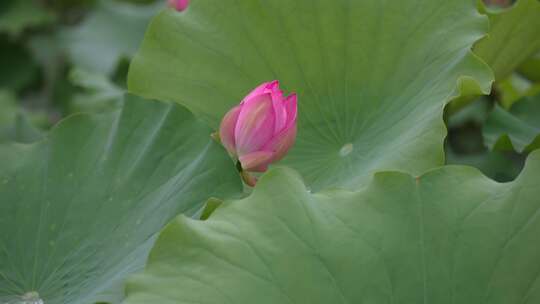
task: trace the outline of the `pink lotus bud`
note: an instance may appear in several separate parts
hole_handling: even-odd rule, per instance
[[[220,127],[220,138],[222,143],[231,155],[239,159],[243,171],[262,172],[267,170],[269,164],[282,159],[293,144],[296,136],[297,97],[294,93],[285,98],[279,87],[278,80],[261,84],[243,99],[239,105],[231,109],[223,118]]]
[[[189,4],[189,1],[191,0],[168,0],[168,5],[176,10],[180,12],[181,11],[185,10]]]

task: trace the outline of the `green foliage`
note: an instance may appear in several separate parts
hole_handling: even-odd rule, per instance
[[[503,108],[507,109],[511,107],[515,102],[526,96],[533,96],[540,93],[540,83],[535,83],[517,73],[513,73],[513,74],[500,82],[496,83],[494,87],[495,92],[499,95],[498,98],[498,102]]]
[[[446,142],[445,151],[446,164],[453,165],[463,165],[472,166],[478,169],[488,177],[500,182],[506,182],[514,180],[518,175],[523,167],[526,155],[517,153],[514,151],[494,151],[487,148],[484,144],[484,137],[482,133],[485,124],[489,114],[492,110],[492,100],[486,96],[477,100],[453,115],[449,116],[448,121],[449,135]]]
[[[97,73],[89,72],[79,68],[75,68],[70,73],[69,77],[72,83],[84,89],[84,92],[78,93],[73,96],[72,105],[72,111],[81,112],[105,111],[117,107],[121,104],[123,93],[122,89],[111,81],[107,76]]]
[[[180,216],[163,231],[150,256],[146,270],[128,283],[126,304],[153,303],[382,303],[518,303],[531,304],[540,302],[540,285],[537,278],[540,267],[540,247],[535,245],[540,229],[536,214],[540,206],[538,180],[540,165],[540,151],[532,154],[522,175],[512,183],[498,184],[467,167],[445,167],[430,171],[416,178],[405,173],[387,172],[376,174],[373,181],[359,192],[332,191],[310,195],[298,175],[287,169],[274,169],[263,177],[252,195],[244,200],[227,202],[206,221],[197,221]]]
[[[443,140],[445,133],[441,110],[452,96],[458,95],[456,84],[461,92],[488,92],[492,77],[488,68],[468,52],[472,44],[484,34],[487,27],[486,18],[479,16],[471,1],[403,1],[395,2],[367,1],[287,1],[224,1],[198,0],[182,14],[169,9],[157,16],[150,25],[141,48],[131,66],[128,85],[130,91],[148,97],[179,102],[203,117],[215,128],[225,112],[260,82],[278,78],[285,88],[299,93],[299,130],[297,142],[284,163],[300,171],[312,190],[335,186],[356,188],[376,171],[386,169],[402,170],[416,174],[443,163]]]
[[[0,146],[0,199],[0,301],[4,302],[33,291],[47,304],[85,303],[97,293],[120,281],[128,274],[142,267],[153,235],[178,213],[194,214],[210,196],[227,197],[241,191],[239,179],[226,153],[210,137],[210,130],[179,105],[145,100],[129,95],[123,107],[118,110],[97,115],[76,115],[62,122],[43,141],[30,145],[11,144]]]
[[[16,98],[11,91],[0,91],[0,144],[8,142],[30,143],[36,141],[42,137],[42,132],[34,125],[39,125],[41,121],[45,119],[42,115],[29,113],[20,108],[17,104]]]
[[[540,95],[533,97],[527,97],[513,104],[510,110],[507,111],[497,105],[489,115],[484,126],[483,133],[486,145],[491,149],[507,150],[514,149],[520,152],[527,151],[531,151],[540,147]]]
[[[3,0],[0,6],[0,32],[5,32],[13,36],[20,35],[23,30],[27,28],[45,25],[52,22],[54,19],[54,13],[44,9],[39,3],[39,1],[33,0],[27,0],[23,1],[19,0]]]
[[[474,52],[486,62],[493,70],[497,81],[502,80],[506,77],[525,60],[540,50],[540,12],[540,2],[537,0],[518,0],[514,6],[506,10],[490,11],[484,8],[489,17],[490,23],[490,28],[489,35],[475,45]]]
[[[0,2],[0,218],[0,303],[18,304],[175,303],[469,303],[531,304],[540,302],[539,199],[540,145],[540,86],[538,52],[540,48],[540,1],[518,0],[513,7],[496,11],[466,0],[329,0],[193,0],[183,13],[166,7],[166,0],[9,0]],[[225,113],[260,82],[278,79],[287,92],[299,92],[299,131],[296,145],[283,162],[262,176],[254,190],[242,185],[233,162],[211,136]],[[124,94],[129,67],[128,91],[156,101]],[[471,167],[441,165],[464,164],[481,170],[487,177]],[[127,285],[125,278],[139,272]],[[129,62],[144,39],[134,61]]]
[[[514,87],[515,79],[507,79],[519,65],[529,66],[532,64],[526,62],[528,58],[540,50],[540,32],[536,29],[540,28],[540,2],[536,0],[518,0],[512,7],[504,9],[486,7],[479,1],[479,10],[488,16],[491,25],[488,34],[474,45],[474,53],[489,65],[494,73],[497,91],[502,95],[499,103],[507,108],[516,100],[523,96],[519,87]],[[453,114],[474,101],[480,93],[475,96],[465,96],[453,101],[449,108],[449,112]],[[510,3],[512,1],[501,1]],[[529,68],[528,73],[532,73]]]
[[[538,53],[525,61],[519,68],[519,72],[526,76],[528,78],[534,81],[539,82],[540,82],[540,53]]]
[[[499,182],[506,182],[513,181],[519,174],[523,168],[524,160],[522,155],[514,153],[511,151],[493,151],[485,150],[474,153],[456,153],[451,148],[447,148],[446,155],[446,164],[451,165],[463,165],[475,167],[488,177]]]
[[[13,125],[14,121],[16,120],[17,110],[16,104],[15,102],[15,98],[12,92],[6,91],[0,91],[0,109],[3,109],[0,112],[0,142],[4,139],[8,137],[9,127]]]
[[[77,66],[92,72],[96,72],[109,75],[115,71],[119,60],[123,57],[130,57],[135,53],[144,34],[145,29],[150,19],[163,6],[162,2],[146,6],[139,6],[127,3],[122,3],[111,1],[99,1],[100,5],[77,27],[70,27],[62,31],[60,35],[60,41],[67,48],[70,59]]]
[[[2,68],[2,72],[0,75],[0,89],[7,89],[15,91],[18,91],[27,87],[38,77],[38,66],[27,49],[22,45],[9,40],[8,38],[0,35],[0,65]]]

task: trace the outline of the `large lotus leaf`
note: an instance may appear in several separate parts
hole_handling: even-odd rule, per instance
[[[497,106],[493,110],[488,117],[483,128],[484,142],[491,149],[503,149],[501,150],[514,149],[520,152],[529,151],[540,147],[540,95],[533,97],[526,97],[519,101],[513,104],[509,111]]]
[[[114,72],[120,58],[125,57],[131,57],[136,51],[143,38],[144,32],[150,20],[164,4],[160,2],[144,6],[108,0],[101,0],[99,6],[78,26],[64,29],[61,33],[60,38],[61,43],[67,50],[71,61],[76,65],[89,71],[107,74]]]
[[[130,70],[128,85],[130,91],[154,98],[179,102],[206,118],[213,127],[217,127],[222,115],[259,83],[278,78],[285,90],[299,92],[299,133],[295,147],[290,153],[286,163],[299,170],[314,191],[329,186],[355,186],[370,177],[373,171],[391,168],[417,173],[443,162],[442,142],[446,131],[441,119],[443,106],[453,94],[460,77],[465,75],[478,79],[484,91],[488,90],[491,77],[489,69],[469,53],[470,46],[485,33],[488,20],[478,14],[472,1],[423,0],[419,1],[341,0],[332,1],[288,0],[254,1],[250,0],[197,0],[186,11],[179,13],[168,9],[155,18],[148,29],[140,51],[135,57]],[[462,90],[479,89],[469,77],[459,85]]]
[[[540,189],[538,182],[540,169],[540,152],[535,152],[531,156],[524,172],[514,183],[501,184],[491,181],[474,168],[457,166],[436,169],[416,178],[405,173],[391,172],[377,173],[371,183],[357,193],[339,190],[310,194],[297,175],[287,169],[273,169],[261,179],[253,194],[244,200],[225,203],[207,221],[197,221],[181,216],[171,222],[161,234],[150,255],[146,270],[128,281],[126,304],[219,303],[249,304],[254,303],[438,303],[534,304],[540,302],[540,250],[539,241],[540,221],[538,217]]]
[[[148,240],[172,218],[181,212],[192,214],[211,196],[226,197],[242,189],[233,164],[223,149],[210,138],[211,130],[180,105],[148,101],[129,95],[123,107],[117,111],[96,115],[77,115],[67,119],[54,128],[45,140],[31,145],[16,144],[0,146],[0,267],[0,303],[37,295],[47,304],[86,303],[97,293],[115,284],[129,273],[140,268],[149,249]]]
[[[474,48],[475,53],[490,65],[494,72],[496,80],[502,80],[507,76],[525,60],[540,50],[540,1],[536,0],[518,0],[516,4],[507,10],[487,11],[490,22],[490,26],[489,35],[477,43]]]

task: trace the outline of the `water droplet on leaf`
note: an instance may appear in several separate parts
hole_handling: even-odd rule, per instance
[[[354,147],[352,143],[348,143],[344,145],[343,145],[339,152],[340,156],[343,157],[347,156],[348,155],[352,152]]]

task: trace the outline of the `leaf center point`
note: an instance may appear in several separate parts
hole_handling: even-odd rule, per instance
[[[352,143],[348,143],[344,145],[343,145],[340,150],[339,153],[341,157],[344,157],[348,155],[353,151],[354,147]]]

